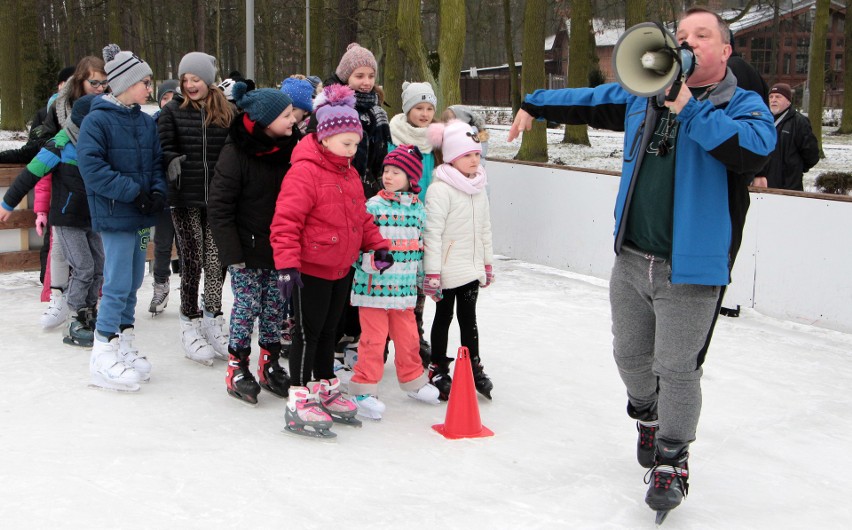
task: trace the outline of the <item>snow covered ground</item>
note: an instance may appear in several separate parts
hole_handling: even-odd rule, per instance
[[[385,418],[356,429],[336,426],[337,442],[325,443],[282,435],[284,401],[263,393],[254,409],[225,394],[223,362],[207,369],[183,358],[178,337],[178,278],[172,277],[172,297],[166,312],[153,320],[145,311],[152,292],[150,275],[140,292],[137,328],[138,344],[155,365],[152,380],[135,395],[88,389],[88,350],[62,345],[59,331],[41,332],[37,321],[45,305],[39,302],[37,273],[0,274],[4,373],[0,404],[0,500],[2,528],[402,528],[599,528],[618,529],[653,528],[654,513],[644,505],[644,471],[635,461],[635,426],[624,412],[625,396],[612,359],[607,282],[501,257],[495,266],[497,283],[480,293],[479,316],[484,363],[495,384],[494,401],[479,399],[482,422],[496,433],[492,438],[448,441],[429,428],[444,421],[446,405],[430,406],[409,400],[396,386],[391,363],[379,390],[388,407]],[[847,494],[852,490],[852,395],[852,335],[775,320],[745,309],[739,319],[721,318],[705,365],[703,414],[691,459],[690,496],[666,521],[664,528],[847,528],[852,516]],[[428,303],[427,322],[435,305]],[[226,288],[226,310],[232,298]]]

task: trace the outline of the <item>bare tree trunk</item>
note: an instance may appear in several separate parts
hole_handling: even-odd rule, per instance
[[[536,88],[545,87],[544,48],[543,44],[545,37],[545,17],[541,15],[546,7],[546,0],[527,0],[524,12],[524,25],[522,83],[524,91],[529,92]],[[546,124],[541,121],[535,121],[532,129],[523,135],[521,146],[515,158],[520,160],[544,162],[548,161]]]
[[[322,18],[324,13],[322,0],[311,0],[310,7],[310,71],[306,71],[304,75],[317,75],[322,78],[329,71],[329,67],[323,60],[328,55],[324,53],[323,28]]]
[[[569,60],[567,86],[571,88],[588,87],[588,79],[594,50],[590,45],[589,35],[593,32],[592,23],[592,0],[573,0],[571,12],[571,30],[569,38]],[[562,143],[591,146],[588,136],[588,125],[566,125]]]
[[[399,43],[400,35],[397,25],[397,21],[399,10],[399,0],[390,0],[385,22],[386,34],[386,47],[384,67],[384,86],[385,102],[389,107],[388,113],[392,116],[402,111],[401,92],[401,85],[403,81],[403,58]]]
[[[646,0],[626,0],[625,11],[625,30],[637,24],[648,21],[647,10],[647,4]]]
[[[195,51],[206,51],[206,0],[194,0],[195,14],[194,20],[195,36]]]
[[[438,49],[440,59],[438,105],[439,110],[454,104],[461,103],[461,95],[459,79],[464,51],[466,30],[465,0],[441,0],[440,5],[440,24],[441,30]]]
[[[512,114],[515,115],[520,108],[521,98],[516,61],[515,60],[513,38],[511,15],[511,0],[503,0],[504,41],[509,68],[510,90],[510,96],[512,108]]]
[[[809,96],[808,115],[812,128],[820,147],[820,158],[824,158],[822,147],[822,117],[825,80],[825,67],[826,37],[828,29],[830,0],[816,0],[816,11],[813,24],[808,77]]]
[[[848,134],[852,133],[852,20],[845,22],[844,29],[844,51],[845,65],[843,79],[844,94],[842,106],[842,113],[841,122],[836,134]],[[851,13],[852,0],[846,0],[847,14]]]
[[[122,3],[118,0],[106,0],[105,3],[107,10],[107,25],[108,23],[107,33],[109,37],[109,43],[114,43],[119,45],[119,47],[128,45],[122,43],[122,39],[123,35],[121,17],[122,11]]]
[[[7,130],[21,130],[25,128],[25,123],[22,111],[21,88],[21,80],[18,69],[18,64],[20,48],[18,30],[19,17],[18,0],[7,0],[0,5],[0,96],[2,96],[2,108],[0,108],[0,128]]]
[[[414,74],[418,81],[429,81],[434,87],[436,83],[434,77],[428,66],[422,35],[420,0],[399,0],[399,11],[397,17],[397,25],[400,36],[399,43],[407,61],[413,70]]]
[[[19,47],[18,67],[21,86],[28,88],[22,89],[23,109],[23,116],[26,122],[45,101],[36,101],[34,88],[38,82],[39,69],[41,62],[41,48],[39,44],[37,18],[37,5],[31,0],[10,0],[10,2],[19,1],[18,13],[19,17],[16,34],[16,38],[22,43],[27,44]]]

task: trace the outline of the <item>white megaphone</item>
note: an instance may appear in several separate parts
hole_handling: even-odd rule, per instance
[[[679,91],[679,87],[692,73],[696,65],[694,55],[690,46],[686,43],[679,46],[673,35],[660,24],[645,21],[630,28],[618,39],[613,52],[613,68],[618,82],[625,90],[639,97],[651,97],[662,92],[670,86],[677,84],[677,90],[670,91],[672,101]]]

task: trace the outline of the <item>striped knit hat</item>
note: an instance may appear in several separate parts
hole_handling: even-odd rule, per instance
[[[153,76],[152,70],[148,64],[130,51],[122,51],[117,44],[110,44],[103,48],[103,56],[105,63],[105,70],[108,78],[109,86],[113,95],[119,95],[135,84],[141,81],[146,77]]]
[[[416,146],[407,144],[402,144],[386,155],[383,165],[396,167],[402,170],[407,176],[409,180],[411,193],[418,193],[422,190],[418,184],[423,172],[422,155],[420,151]]]
[[[333,135],[349,132],[357,133],[359,137],[363,137],[363,130],[358,113],[354,108],[355,102],[354,91],[347,86],[334,84],[324,88],[314,101],[315,115],[317,122],[316,133],[318,142]]]

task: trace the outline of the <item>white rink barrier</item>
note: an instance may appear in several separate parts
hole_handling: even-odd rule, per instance
[[[753,190],[743,240],[724,305],[733,308],[737,306],[752,308],[768,316],[852,333],[852,197],[846,197],[775,190]],[[613,262],[613,211],[620,176],[611,172],[596,172],[574,168],[489,159],[487,163],[495,253],[608,280]]]

